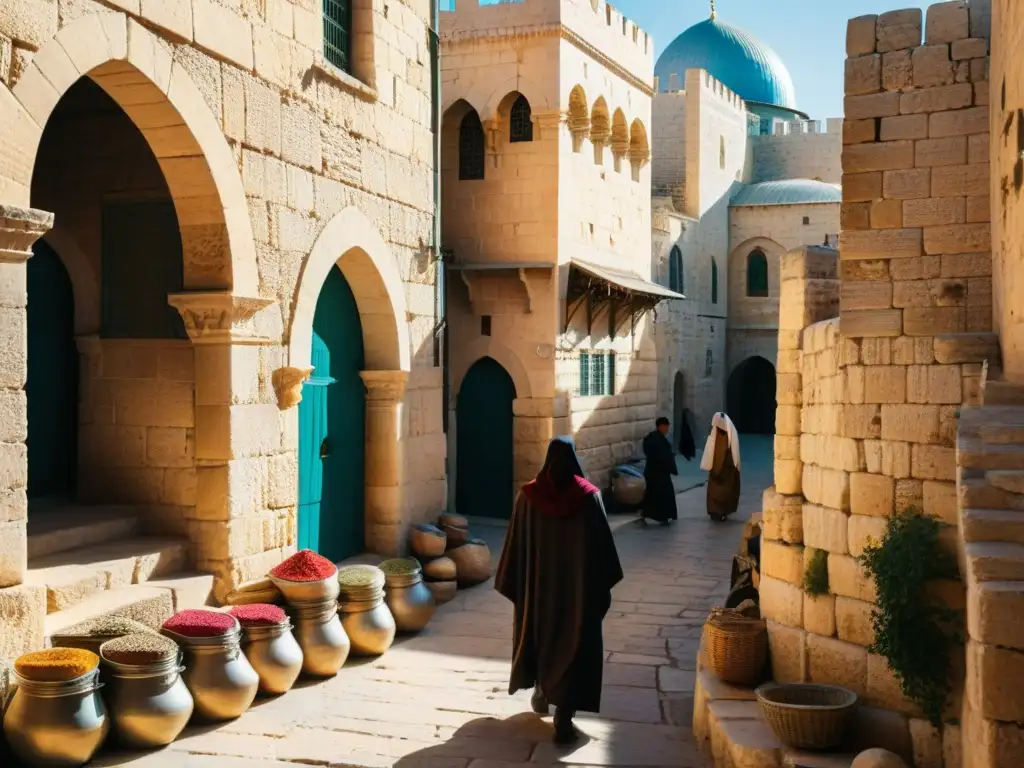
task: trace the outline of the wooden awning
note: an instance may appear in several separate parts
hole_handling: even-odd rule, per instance
[[[641,316],[663,301],[685,299],[685,296],[633,273],[614,269],[579,260],[572,259],[570,266],[566,297],[564,330],[568,330],[571,320],[582,307],[586,309],[588,335],[592,332],[593,320],[606,308],[609,314],[609,335],[615,337],[627,318],[630,322],[631,334]]]

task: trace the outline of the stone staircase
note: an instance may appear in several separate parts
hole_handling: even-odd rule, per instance
[[[122,615],[156,627],[176,611],[186,607],[198,607],[208,603],[213,589],[213,575],[190,572],[188,543],[186,539],[144,536],[141,531],[139,507],[108,507],[70,507],[30,514],[28,537],[28,572],[25,580],[28,585],[45,586],[47,594],[46,639],[75,623],[101,615]]]
[[[999,380],[983,381],[982,406],[966,406],[961,410],[957,441],[957,486],[959,499],[960,567],[967,589],[967,670],[964,727],[975,736],[964,741],[965,764],[987,768],[1005,764],[1002,757],[1008,744],[1024,739],[1024,729],[1012,724],[1024,721],[1024,700],[1017,691],[1019,671],[1024,671],[1024,461],[1024,387]],[[1018,679],[1007,688],[1008,679]]]

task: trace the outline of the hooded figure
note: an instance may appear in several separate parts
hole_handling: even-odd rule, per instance
[[[709,472],[707,487],[707,514],[714,520],[723,521],[737,510],[740,493],[740,450],[738,434],[730,418],[725,413],[719,412],[713,416],[712,427],[702,456],[701,469]]]
[[[536,479],[525,485],[518,496],[495,577],[495,589],[514,604],[514,638],[509,693],[533,687],[532,710],[546,715],[551,705],[555,706],[555,741],[568,744],[578,738],[571,720],[577,711],[599,712],[604,658],[602,624],[611,602],[611,589],[624,577],[599,490],[585,479],[570,438],[562,437],[550,442],[545,462]]]
[[[642,515],[643,521],[652,520],[667,526],[669,521],[678,519],[676,496],[672,476],[679,474],[672,448],[667,436],[669,428],[669,420],[663,416],[656,420],[656,429],[644,438],[643,449],[646,460],[644,471],[646,486]]]

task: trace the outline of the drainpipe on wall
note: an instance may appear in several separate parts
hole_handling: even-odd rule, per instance
[[[434,340],[434,366],[442,366],[442,405],[443,433],[448,434],[449,365],[447,334],[446,272],[445,254],[441,240],[441,86],[439,31],[440,0],[432,0],[429,38],[432,90],[431,94],[434,168],[433,179],[434,207],[432,223],[432,248],[435,259],[435,317]]]

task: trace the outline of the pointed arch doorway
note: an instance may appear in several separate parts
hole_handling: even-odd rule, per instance
[[[476,361],[467,372],[460,387],[456,404],[456,510],[459,515],[510,519],[514,502],[513,403],[516,398],[516,389],[512,378],[502,365],[489,356]]]
[[[364,494],[365,436],[365,388],[360,374],[364,366],[363,336],[360,317],[354,294],[339,268],[331,268],[324,282],[314,311],[310,365],[315,369],[303,386],[299,410],[299,480],[298,547],[311,549],[336,562],[363,552],[365,541]]]

